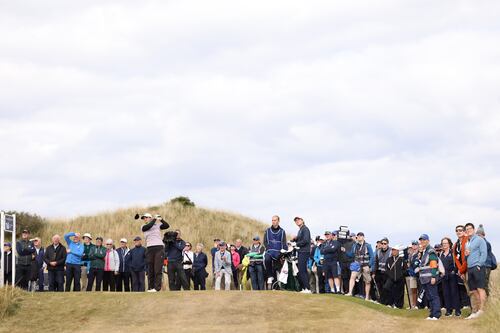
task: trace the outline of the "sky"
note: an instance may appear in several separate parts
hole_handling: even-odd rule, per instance
[[[392,243],[407,243],[426,232],[436,244],[444,236],[454,236],[454,226],[467,222],[482,223],[494,249],[500,247],[500,1],[395,1],[205,1],[0,1],[0,209],[30,211],[48,217],[70,217],[130,206],[161,203],[180,195],[187,195],[199,206],[237,212],[269,223],[273,214],[281,215],[282,225],[290,234],[296,233],[293,216],[302,216],[314,235],[346,224],[353,232],[364,231],[370,243],[387,235]]]

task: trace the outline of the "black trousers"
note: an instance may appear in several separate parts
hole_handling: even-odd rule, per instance
[[[393,305],[397,307],[398,308],[402,309],[404,304],[404,285],[405,281],[404,278],[396,281],[393,281],[391,289],[386,292],[388,298],[387,299],[387,304],[385,305]]]
[[[49,291],[54,292],[63,292],[64,290],[64,277],[65,273],[64,270],[48,270]]]
[[[132,271],[131,273],[132,287],[132,291],[137,292],[141,292],[145,291],[145,272],[143,271],[136,272]]]
[[[81,289],[80,281],[81,277],[81,265],[70,264],[66,264],[66,286],[65,291],[67,292],[71,291],[72,280],[74,284],[73,288],[73,291],[80,291]]]
[[[307,263],[310,255],[309,252],[299,252],[298,255],[298,276],[301,288],[310,290],[309,278],[307,268]]]
[[[193,276],[194,290],[206,290],[206,272],[203,268],[203,270],[199,270],[194,272]]]
[[[116,290],[115,285],[115,272],[113,271],[104,271],[103,278],[103,291],[110,291],[114,292]]]
[[[326,282],[325,277],[323,274],[323,267],[319,267],[317,266],[318,288],[320,289],[317,292],[321,294],[325,293],[325,286]],[[336,291],[339,292],[340,292],[340,290]]]
[[[172,291],[181,290],[181,285],[184,290],[190,290],[190,284],[186,276],[184,271],[182,262],[173,262],[169,261],[168,263],[167,270],[169,286],[169,290]]]
[[[152,246],[147,248],[146,255],[146,261],[148,269],[148,289],[155,289],[160,292],[162,285],[162,271],[164,255],[164,247],[160,245],[161,246]]]
[[[31,276],[31,265],[16,265],[16,286],[25,290],[28,290],[29,283]]]
[[[380,299],[378,300],[381,304],[386,305],[393,305],[389,303],[390,293],[391,295],[390,290],[384,289],[384,286],[386,282],[387,278],[387,277],[384,272],[378,271],[376,271],[375,276],[375,282],[379,291],[380,295]]]
[[[95,291],[101,291],[102,282],[103,280],[104,270],[99,268],[91,268],[88,277],[88,281],[86,291],[92,291],[93,285],[95,280],[96,284]]]
[[[128,292],[130,292],[131,288],[131,273],[129,272],[120,272],[119,274],[115,276],[116,286],[116,291],[119,292],[123,291]]]

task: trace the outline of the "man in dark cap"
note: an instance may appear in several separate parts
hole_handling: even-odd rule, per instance
[[[4,244],[3,254],[2,259],[2,267],[4,267],[4,284],[7,285],[12,285],[12,244],[9,242]]]
[[[363,232],[358,232],[356,239],[356,242],[353,246],[350,254],[354,259],[352,266],[350,282],[349,283],[349,293],[345,296],[352,296],[352,295],[356,281],[362,276],[364,282],[365,288],[365,300],[370,300],[371,280],[371,276],[370,272],[373,271],[374,263],[374,253],[371,245],[365,241],[365,236]]]
[[[142,241],[141,237],[137,236],[134,239],[134,247],[130,250],[129,254],[126,259],[127,263],[130,268],[130,272],[132,281],[132,292],[140,292],[145,291],[145,282],[146,260],[146,248],[142,246]]]
[[[33,255],[36,251],[36,250],[33,244],[29,239],[30,234],[29,230],[26,229],[22,231],[21,240],[17,241],[16,244],[17,259],[16,266],[16,285],[23,289],[28,290],[29,283],[31,276],[31,270]]]

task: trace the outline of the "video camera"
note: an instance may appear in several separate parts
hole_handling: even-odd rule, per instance
[[[175,231],[168,231],[164,234],[163,241],[165,243],[172,243],[176,241],[178,233]]]
[[[347,241],[351,240],[349,227],[347,226],[340,226],[338,232],[337,237],[338,241],[342,243]]]

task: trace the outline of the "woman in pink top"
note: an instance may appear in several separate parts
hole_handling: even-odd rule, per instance
[[[241,260],[239,254],[236,249],[236,248],[234,244],[230,246],[231,255],[232,259],[232,266],[231,264],[234,285],[236,289],[240,289],[239,283],[238,272],[237,268],[239,265]]]

